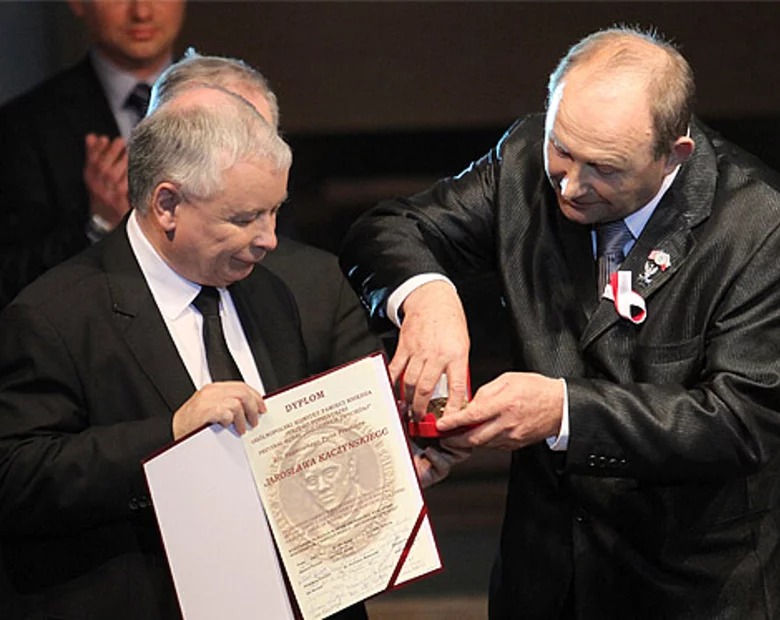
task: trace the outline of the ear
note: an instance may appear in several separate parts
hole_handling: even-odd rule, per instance
[[[674,170],[679,165],[685,162],[693,152],[695,144],[693,140],[687,136],[680,136],[675,142],[667,159],[664,171],[664,174],[668,174]]]
[[[180,189],[170,182],[163,182],[156,187],[153,194],[150,207],[161,227],[167,234],[173,233],[176,227],[177,213],[177,207],[183,202],[183,198]]]

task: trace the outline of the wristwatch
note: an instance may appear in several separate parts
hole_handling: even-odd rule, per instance
[[[92,214],[85,227],[85,232],[87,237],[92,244],[96,243],[105,237],[114,228],[104,218],[97,214]]]

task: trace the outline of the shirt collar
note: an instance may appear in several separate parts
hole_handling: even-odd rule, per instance
[[[137,213],[134,209],[127,221],[127,234],[132,250],[135,255],[148,286],[157,305],[163,315],[169,320],[174,320],[180,317],[189,307],[200,290],[201,286],[184,278],[171,268],[156,251],[143,232],[137,220]]]
[[[91,49],[90,54],[90,59],[108,100],[110,106],[115,115],[117,111],[122,109],[128,97],[137,83],[142,82],[152,86],[159,76],[171,62],[173,58],[169,58],[164,67],[161,71],[151,76],[146,80],[140,80],[130,73],[122,70],[109,60],[96,49]]]
[[[659,190],[653,198],[643,207],[637,211],[625,217],[624,222],[631,232],[634,239],[638,238],[646,225],[651,216],[675,179],[680,169],[679,164],[673,171],[666,175]]]

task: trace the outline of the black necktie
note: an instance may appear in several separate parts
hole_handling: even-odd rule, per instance
[[[151,87],[146,83],[138,82],[127,98],[124,104],[125,108],[130,110],[136,115],[135,125],[145,116],[148,107],[151,91]]]
[[[623,250],[624,246],[634,236],[621,218],[620,220],[595,225],[599,276],[599,296],[602,295],[611,275],[618,270],[625,257]]]
[[[191,304],[201,313],[203,320],[202,334],[205,347],[208,367],[213,381],[243,381],[241,375],[227,347],[219,313],[219,293],[215,287],[203,286]]]

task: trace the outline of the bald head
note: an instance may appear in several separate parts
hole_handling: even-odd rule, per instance
[[[641,112],[651,116],[653,131],[653,149],[656,157],[668,154],[676,139],[686,133],[690,122],[694,85],[692,72],[688,64],[675,48],[655,35],[628,28],[613,28],[590,35],[572,47],[551,75],[548,87],[548,109],[556,97],[560,98],[562,86],[567,85],[567,97],[574,96],[575,90],[582,96],[601,97],[606,105],[619,100],[631,100],[632,104],[641,106]]]
[[[198,86],[208,86],[221,88],[241,96],[254,106],[257,111],[272,125],[278,129],[279,113],[277,99],[264,76],[259,72],[240,60],[232,58],[215,56],[201,56],[190,47],[185,54],[184,58],[170,66],[159,78],[153,87],[150,104],[150,111],[178,96],[185,90]]]
[[[690,116],[690,97],[692,82],[687,64],[675,50],[645,34],[620,28],[594,34],[572,47],[551,77],[545,128],[545,169],[557,196],[560,209],[565,217],[580,224],[590,225],[622,219],[646,206],[658,193],[665,179],[691,155],[695,143],[686,135]]]
[[[247,112],[245,103],[232,92],[217,86],[196,84],[189,88],[182,91],[175,97],[168,100],[167,105],[168,112],[190,110],[200,108],[207,108],[216,111],[222,106],[232,107],[234,111],[240,108],[242,114]]]

